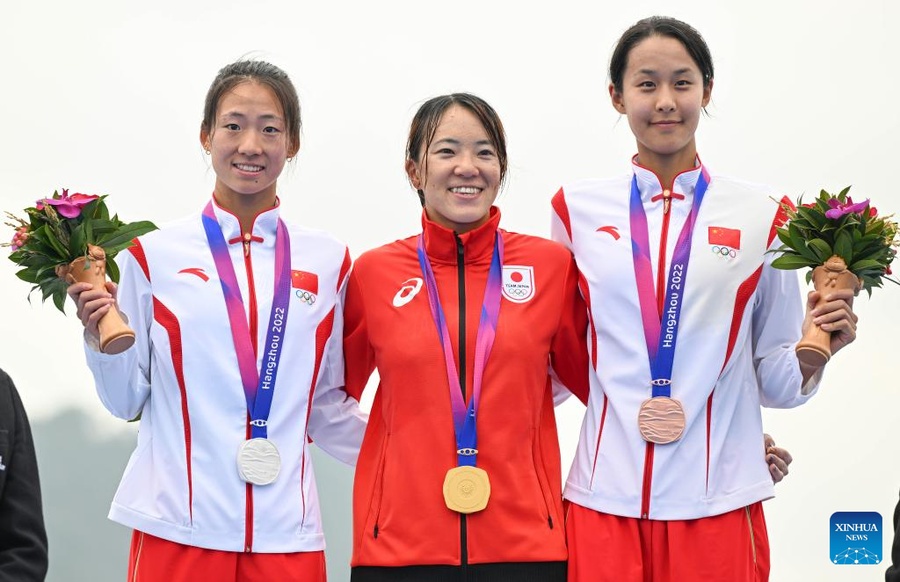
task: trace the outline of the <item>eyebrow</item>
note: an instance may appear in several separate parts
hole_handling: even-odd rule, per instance
[[[226,112],[220,115],[221,118],[237,118],[244,119],[248,116],[243,113],[235,111]],[[274,114],[263,114],[258,117],[259,119],[268,120],[280,120],[284,119],[281,116]]]
[[[659,74],[659,71],[652,69],[641,69],[636,72],[637,75],[646,75],[655,76]],[[684,75],[693,72],[690,67],[686,67],[675,70],[673,73],[674,76]]]
[[[432,142],[432,145],[435,145],[443,143],[447,143],[453,145],[460,145],[461,141],[455,138],[441,138],[443,139],[436,140]],[[492,143],[488,138],[483,140],[479,140],[474,143],[477,145],[489,145],[493,147]]]

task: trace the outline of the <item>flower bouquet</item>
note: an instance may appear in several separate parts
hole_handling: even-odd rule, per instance
[[[33,284],[31,291],[41,289],[43,301],[51,297],[57,308],[64,312],[67,285],[76,282],[88,282],[97,287],[104,287],[107,274],[116,283],[120,273],[112,260],[118,252],[130,246],[134,238],[157,228],[152,222],[144,221],[126,224],[115,215],[110,218],[104,196],[68,193],[64,188],[61,193],[55,192],[51,197],[38,200],[33,207],[25,208],[25,220],[7,212],[8,225],[16,230],[11,243],[1,245],[11,247],[10,260],[23,268],[16,273],[20,279]],[[119,353],[129,348],[134,343],[134,332],[125,324],[117,310],[111,308],[99,323],[101,352]]]
[[[847,187],[836,195],[823,190],[814,202],[794,206],[786,202],[781,203],[787,217],[787,222],[776,230],[782,245],[775,251],[782,254],[771,263],[773,267],[784,269],[810,268],[805,277],[821,293],[843,288],[853,289],[856,294],[862,289],[870,295],[873,287],[881,287],[883,279],[900,285],[891,276],[890,264],[896,255],[898,224],[892,220],[893,215],[879,216],[876,208],[870,206],[869,199],[854,204]],[[813,366],[822,366],[831,358],[830,333],[814,325],[797,345],[797,353],[801,361]]]

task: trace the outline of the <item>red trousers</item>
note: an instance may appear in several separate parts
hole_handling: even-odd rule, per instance
[[[716,516],[692,520],[672,521],[644,520],[600,513],[572,503],[567,504],[566,526],[569,555],[568,582],[767,582],[769,574],[769,547],[761,501],[749,506]]]
[[[134,530],[131,546],[127,582],[326,582],[326,572],[324,551],[287,553],[247,553],[212,550],[183,545]]]

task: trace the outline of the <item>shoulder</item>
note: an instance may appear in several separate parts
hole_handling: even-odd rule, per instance
[[[718,174],[711,174],[710,188],[718,192],[724,192],[731,195],[755,198],[761,198],[768,199],[771,197],[780,197],[777,189],[770,185]]]
[[[0,368],[0,429],[6,429],[13,424],[13,420],[16,415],[16,410],[21,406],[17,391],[13,382],[9,375]]]
[[[564,246],[561,243],[537,236],[502,230],[506,254],[512,251],[523,252],[553,260],[568,261],[571,257],[570,251]]]
[[[363,268],[383,268],[399,260],[408,260],[410,256],[416,257],[416,245],[417,235],[413,235],[363,252],[354,262],[354,271]]]
[[[342,241],[328,232],[322,230],[310,228],[295,224],[290,221],[285,221],[292,244],[304,247],[307,251],[312,250],[316,252],[336,252],[343,255],[347,249],[347,245]]]
[[[201,215],[198,213],[183,217],[160,224],[158,228],[137,238],[136,241],[141,247],[150,248],[171,243],[178,244],[186,238],[202,234],[202,226]]]
[[[554,198],[561,197],[569,198],[591,197],[595,196],[599,193],[612,192],[619,192],[630,187],[631,179],[631,175],[621,175],[621,176],[606,178],[584,179],[571,182],[562,185]]]

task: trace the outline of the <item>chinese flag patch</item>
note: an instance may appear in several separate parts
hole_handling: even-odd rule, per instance
[[[305,290],[313,294],[318,294],[318,278],[316,274],[308,272],[296,270],[291,270],[291,284],[292,288]]]
[[[740,240],[741,230],[714,226],[708,227],[708,244],[726,246],[738,250],[740,249]]]

